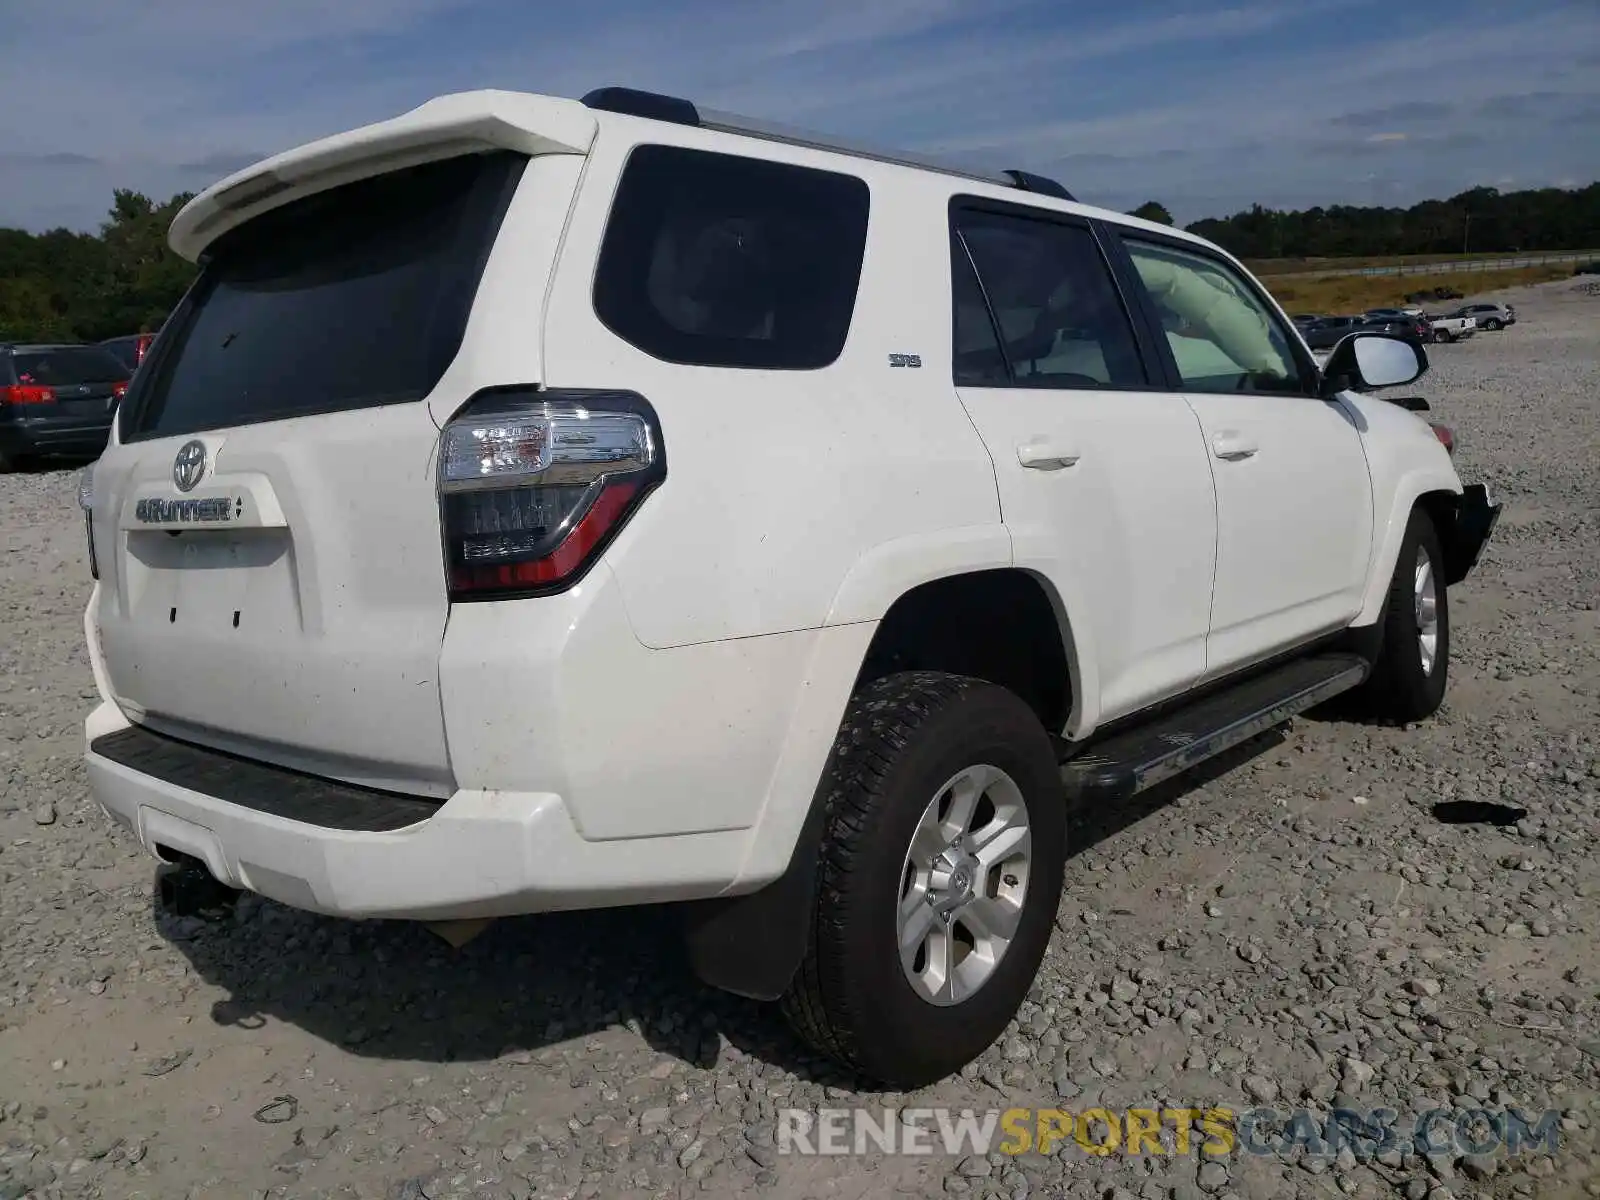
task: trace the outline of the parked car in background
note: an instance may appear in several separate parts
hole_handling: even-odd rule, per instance
[[[1425,344],[1433,340],[1433,331],[1431,323],[1419,308],[1403,308],[1380,308],[1368,310],[1364,316],[1365,324],[1364,331],[1381,333],[1392,336],[1412,337]]]
[[[1322,315],[1314,314],[1294,314],[1291,319],[1296,326],[1302,329],[1323,319]]]
[[[1574,276],[1591,275],[1600,275],[1600,260],[1596,260],[1590,262],[1579,264],[1574,268]]]
[[[141,333],[134,335],[127,335],[104,340],[99,344],[111,353],[131,372],[137,369],[156,335],[152,333]]]
[[[1495,331],[1516,323],[1516,310],[1511,304],[1485,303],[1475,303],[1463,306],[1449,315],[1456,316],[1472,316],[1476,318],[1478,327],[1490,331]]]
[[[131,373],[107,348],[90,345],[0,344],[0,471],[12,470],[20,461],[35,457],[65,456],[95,458],[105,447],[117,405],[126,391]]]
[[[1469,337],[1476,332],[1476,318],[1472,316],[1457,316],[1430,317],[1435,340],[1451,343],[1465,337]]]
[[[1309,348],[1315,351],[1331,350],[1339,341],[1353,333],[1363,330],[1365,326],[1364,318],[1352,316],[1330,316],[1320,318],[1307,326],[1300,328]]]

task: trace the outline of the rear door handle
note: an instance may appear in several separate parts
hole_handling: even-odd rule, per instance
[[[1234,431],[1224,431],[1215,435],[1212,441],[1213,451],[1217,458],[1233,461],[1246,459],[1255,455],[1260,448],[1254,439]]]
[[[1036,440],[1017,446],[1018,462],[1025,468],[1039,470],[1054,471],[1075,465],[1079,460],[1079,453],[1055,443],[1043,440]]]

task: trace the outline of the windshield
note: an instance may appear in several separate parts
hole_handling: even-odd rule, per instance
[[[19,384],[27,385],[61,387],[90,384],[122,382],[129,378],[129,371],[111,354],[97,346],[55,348],[14,353],[13,361]]]

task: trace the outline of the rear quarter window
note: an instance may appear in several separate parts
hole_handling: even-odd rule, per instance
[[[599,255],[592,301],[598,317],[612,332],[653,357],[674,363],[718,367],[806,370],[825,367],[838,359],[850,330],[867,233],[869,191],[864,181],[854,176],[733,155],[646,144],[633,150],[624,168]]]

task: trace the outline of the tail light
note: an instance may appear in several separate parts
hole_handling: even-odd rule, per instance
[[[442,430],[438,486],[450,600],[499,599],[561,592],[578,582],[666,473],[660,428],[652,407],[638,394],[617,391],[537,390],[521,388],[485,392],[472,399]]]
[[[128,382],[120,382],[113,385],[112,394],[113,401],[121,401],[126,395],[128,388]]]
[[[31,385],[8,385],[0,389],[0,401],[12,405],[43,404],[55,403],[56,398],[54,390],[50,387]]]
[[[1452,457],[1455,451],[1456,445],[1454,433],[1449,427],[1441,423],[1429,422],[1435,436]]]
[[[79,479],[78,492],[78,501],[84,516],[89,566],[92,579],[98,580],[98,570],[92,526],[93,484],[93,464],[83,469]]]

